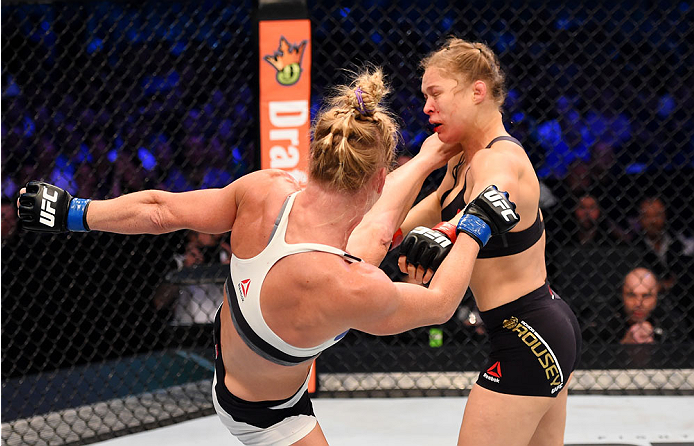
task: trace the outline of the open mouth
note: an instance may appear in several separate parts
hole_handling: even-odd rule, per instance
[[[440,131],[442,125],[441,123],[437,123],[433,122],[429,124],[431,124],[433,128],[433,131],[437,133]]]

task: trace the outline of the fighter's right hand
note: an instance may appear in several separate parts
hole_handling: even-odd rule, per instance
[[[54,185],[38,181],[31,181],[21,190],[17,201],[18,213],[22,228],[30,231],[56,233],[68,231],[89,231],[86,221],[86,213],[90,200],[73,198],[70,193]]]
[[[462,146],[458,143],[451,144],[447,143],[444,143],[439,139],[438,134],[434,133],[428,137],[422,144],[420,149],[419,154],[429,156],[437,163],[435,165],[437,169],[445,166],[448,161],[454,156],[458,154],[462,151]]]

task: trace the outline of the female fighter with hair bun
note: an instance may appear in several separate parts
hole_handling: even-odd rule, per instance
[[[425,142],[419,154],[409,162],[387,175],[393,160],[397,138],[396,122],[379,103],[387,91],[380,69],[360,74],[349,86],[342,86],[314,122],[307,185],[303,189],[289,174],[275,169],[252,172],[223,188],[174,193],[150,190],[101,201],[72,198],[67,192],[46,183],[30,182],[18,198],[19,214],[25,229],[48,232],[97,230],[128,234],[159,234],[186,228],[210,234],[231,231],[231,264],[225,287],[225,298],[215,317],[216,372],[213,382],[213,403],[223,424],[245,445],[323,445],[327,442],[317,422],[306,388],[313,358],[340,340],[350,328],[382,336],[444,321],[454,312],[467,285],[479,244],[471,237],[459,237],[428,289],[417,285],[394,283],[377,267],[387,251],[394,231],[402,221],[426,177],[460,151],[457,145],[442,144],[435,135]],[[513,228],[484,197],[476,208],[477,226],[486,225],[498,234]],[[41,216],[48,205],[55,216],[51,223]]]

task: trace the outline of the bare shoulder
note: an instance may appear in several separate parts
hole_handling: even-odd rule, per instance
[[[299,184],[291,175],[284,171],[276,169],[262,169],[245,175],[235,182],[241,183],[246,188],[253,188],[253,189],[269,187],[289,188],[297,190],[301,188]]]
[[[466,195],[466,199],[470,199],[476,196],[489,185],[494,185],[499,189],[508,192],[512,200],[523,210],[537,204],[536,199],[537,180],[532,166],[523,148],[510,141],[498,141],[489,149],[479,150],[474,156],[470,163],[470,170],[468,178],[469,191]]]
[[[472,173],[481,170],[495,170],[501,168],[521,171],[528,159],[527,155],[522,147],[510,141],[504,141],[502,140],[495,143],[491,149],[483,149],[476,153],[470,163]]]
[[[276,169],[266,169],[253,172],[245,175],[234,183],[238,183],[237,203],[252,201],[262,201],[270,195],[276,194],[284,196],[301,188],[298,182],[290,175],[284,171]]]

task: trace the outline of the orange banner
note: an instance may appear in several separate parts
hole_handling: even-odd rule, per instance
[[[259,22],[260,80],[260,136],[261,168],[273,168],[285,170],[302,183],[306,183],[308,162],[310,131],[310,113],[311,33],[309,20],[268,20]]]

